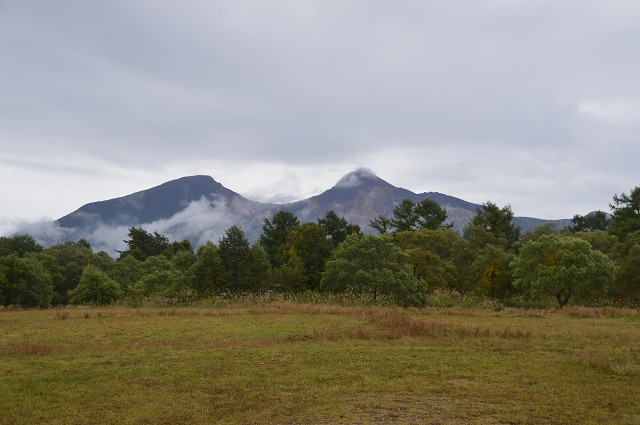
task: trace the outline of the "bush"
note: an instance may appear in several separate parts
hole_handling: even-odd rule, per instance
[[[88,264],[83,270],[78,286],[73,290],[69,292],[70,296],[70,301],[75,304],[81,304],[104,305],[110,304],[119,299],[123,294],[117,282],[112,279],[99,269]]]

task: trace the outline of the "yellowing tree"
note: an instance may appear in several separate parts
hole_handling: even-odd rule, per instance
[[[518,255],[511,263],[512,272],[515,278],[513,285],[520,290],[530,299],[539,299],[545,296],[554,296],[561,307],[567,304],[572,296],[584,300],[588,300],[605,295],[608,286],[614,281],[617,270],[616,265],[603,253],[593,249],[588,242],[578,238],[556,235],[545,235],[534,241],[529,241],[522,246]]]

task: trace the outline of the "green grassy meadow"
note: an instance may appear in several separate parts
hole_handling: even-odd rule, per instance
[[[232,305],[220,307],[129,308],[121,307],[32,310],[0,310],[0,423],[115,424],[161,423],[354,424],[414,423],[433,424],[640,424],[640,310],[577,307],[560,310],[442,308],[408,309],[373,307],[348,307],[277,302],[258,305]]]

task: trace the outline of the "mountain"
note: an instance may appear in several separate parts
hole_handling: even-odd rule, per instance
[[[243,228],[248,239],[252,241],[258,238],[265,219],[282,210],[288,211],[298,216],[301,222],[315,221],[331,210],[346,218],[349,222],[360,225],[364,232],[374,232],[368,225],[371,219],[379,215],[391,216],[393,208],[404,199],[416,201],[428,198],[438,202],[448,213],[448,221],[453,224],[455,229],[461,231],[473,216],[480,205],[447,195],[435,192],[416,193],[390,184],[366,169],[359,169],[344,176],[331,188],[320,194],[304,200],[285,204],[262,203],[248,199],[216,182],[212,177],[202,175],[179,178],[149,189],[118,198],[88,204],[46,226],[33,227],[25,230],[46,246],[68,240],[87,239],[95,249],[113,253],[126,247],[125,241],[130,226],[141,226],[151,231],[157,231],[166,235],[173,240],[189,239],[196,247],[207,241],[217,242],[226,229],[235,224]],[[568,225],[571,220],[547,220],[519,217],[513,220],[526,232],[546,223],[553,223],[559,228]]]
[[[261,231],[264,219],[271,215],[275,204],[267,204],[250,200],[226,188],[209,176],[200,175],[176,179],[152,188],[114,199],[90,203],[59,219],[55,223],[57,233],[63,233],[65,240],[85,238],[96,248],[111,251],[125,248],[124,243],[128,230],[132,226],[142,226],[151,231],[158,231],[175,240],[188,239],[196,246],[210,240],[216,242],[228,228],[235,224],[243,228],[250,238],[255,239]]]
[[[183,210],[190,204],[203,198],[210,200],[221,200],[231,203],[249,206],[253,204],[257,204],[226,188],[209,176],[199,175],[200,176],[185,177],[170,181],[153,188],[115,199],[90,203],[56,221],[59,225],[66,228],[90,228],[98,223],[113,225],[137,225],[169,218]]]
[[[323,216],[327,211],[332,210],[352,223],[360,225],[364,231],[373,231],[368,224],[371,219],[379,215],[391,216],[393,208],[404,199],[410,199],[417,202],[427,197],[437,202],[448,212],[449,220],[457,230],[461,230],[464,226],[473,216],[480,205],[470,203],[454,197],[434,192],[429,192],[418,194],[403,188],[396,187],[378,177],[368,169],[359,169],[342,177],[335,186],[320,194],[305,200],[283,205],[282,209],[289,211],[299,217],[301,221],[314,221],[318,218]]]

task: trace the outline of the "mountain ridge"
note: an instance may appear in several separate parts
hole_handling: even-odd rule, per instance
[[[481,205],[438,192],[415,193],[407,189],[395,186],[379,177],[370,169],[360,168],[345,175],[332,187],[317,195],[297,201],[281,204],[253,201],[227,188],[208,175],[185,176],[125,196],[89,203],[51,223],[54,229],[49,229],[39,238],[37,234],[32,235],[46,244],[53,244],[68,240],[86,239],[94,246],[109,250],[121,249],[129,227],[140,226],[163,233],[175,240],[188,239],[196,246],[210,240],[217,241],[230,226],[235,224],[243,228],[249,240],[257,240],[265,220],[282,210],[295,214],[302,222],[315,221],[331,210],[371,234],[375,231],[367,225],[371,219],[380,215],[391,216],[394,207],[405,198],[417,202],[426,198],[434,200],[446,210],[455,230],[461,231]],[[513,221],[522,227],[523,232],[547,223],[553,223],[560,227],[566,226],[571,220],[548,220],[518,216]]]

